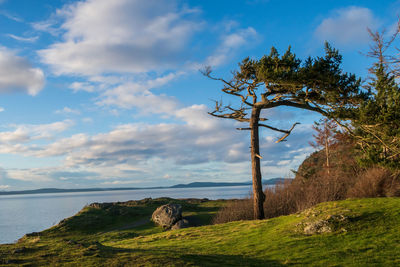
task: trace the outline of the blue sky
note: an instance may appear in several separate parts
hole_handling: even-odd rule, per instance
[[[400,12],[400,1],[303,1],[253,0],[242,1],[126,0],[87,0],[83,1],[63,0],[0,0],[0,190],[15,190],[46,187],[72,188],[93,187],[137,187],[167,185],[197,181],[250,181],[249,146],[248,133],[235,130],[237,122],[212,118],[207,113],[213,106],[212,99],[223,98],[219,83],[206,78],[198,71],[205,66],[211,65],[215,75],[229,79],[231,72],[244,57],[260,58],[274,45],[282,52],[290,45],[299,58],[322,55],[324,40],[328,41],[342,53],[344,70],[365,78],[370,61],[359,52],[368,52],[369,39],[366,28],[393,30]],[[307,144],[312,138],[311,124],[319,117],[311,113],[287,109],[270,110],[266,115],[274,124],[282,127],[301,122],[286,142],[275,144],[277,133],[263,130],[261,136],[262,171],[264,179],[288,176],[313,149]]]

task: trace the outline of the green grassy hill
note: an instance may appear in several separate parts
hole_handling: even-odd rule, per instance
[[[163,198],[161,199],[136,201],[114,204],[93,205],[86,207],[78,214],[41,233],[35,233],[24,237],[17,244],[0,245],[0,266],[57,266],[61,265],[74,266],[279,266],[283,265],[338,266],[400,266],[400,198],[383,198],[350,200],[324,203],[301,213],[260,221],[242,221],[216,225],[208,225],[166,232],[152,224],[148,219],[156,207],[169,202],[181,203],[183,207],[184,216],[188,216],[199,225],[208,224],[213,214],[223,205],[225,201],[175,200]]]

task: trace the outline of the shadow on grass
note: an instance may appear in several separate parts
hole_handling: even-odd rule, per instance
[[[182,250],[148,249],[136,249],[118,248],[103,246],[101,246],[97,254],[97,257],[102,257],[105,261],[107,258],[114,261],[113,264],[124,264],[128,262],[132,263],[135,262],[140,265],[140,264],[160,266],[168,266],[172,265],[181,266],[261,266],[283,266],[284,264],[274,260],[260,259],[238,255],[210,254],[200,254],[186,253]]]
[[[280,262],[272,260],[264,260],[258,259],[237,255],[225,255],[215,254],[207,255],[191,254],[187,254],[180,257],[185,263],[192,264],[200,266],[284,266]]]
[[[385,217],[384,212],[365,212],[363,214],[349,218],[349,224],[353,227],[350,227],[355,229],[353,230],[359,230],[363,228],[370,227],[368,228],[373,227],[380,224],[381,222]]]
[[[259,259],[238,255],[210,254],[202,254],[188,253],[188,251],[181,249],[149,249],[119,248],[103,245],[97,242],[70,242],[65,246],[59,247],[51,253],[46,247],[41,251],[34,251],[37,253],[18,253],[5,255],[4,259],[0,259],[0,267],[4,264],[14,266],[20,266],[24,264],[28,266],[52,266],[55,262],[59,265],[94,266],[280,266],[284,265],[276,261]]]

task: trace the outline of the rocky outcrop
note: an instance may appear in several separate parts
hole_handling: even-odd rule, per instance
[[[303,212],[304,215],[309,216],[306,220],[296,225],[302,232],[307,235],[321,234],[326,233],[330,233],[338,230],[344,232],[348,231],[343,227],[348,221],[348,217],[342,214],[328,215],[322,219],[318,219],[314,218],[310,220],[310,218],[318,216],[318,213],[316,213],[311,210],[306,210],[308,211]]]
[[[182,209],[181,205],[177,204],[166,204],[156,209],[152,215],[152,221],[166,229],[170,229],[173,226],[179,221],[182,220]]]
[[[324,220],[317,220],[319,221],[305,223],[304,228],[304,234],[309,235],[317,234],[328,233],[332,232],[332,228],[330,226],[328,221]]]

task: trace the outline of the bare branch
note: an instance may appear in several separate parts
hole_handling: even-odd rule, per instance
[[[262,124],[259,123],[258,126],[260,126],[276,131],[284,133],[288,133],[288,131],[286,130],[279,129],[268,125]]]
[[[292,127],[288,131],[285,135],[275,142],[276,143],[278,143],[285,140],[285,138],[289,136],[294,128],[297,124],[301,124],[297,122],[295,123],[294,123]]]
[[[251,86],[247,83],[241,82],[236,82],[236,84],[232,84],[232,82],[229,82],[222,78],[217,78],[211,75],[212,71],[211,66],[207,66],[203,69],[205,70],[200,70],[201,73],[207,77],[213,80],[220,81],[225,84],[226,87],[225,87],[221,90],[225,93],[236,96],[241,98],[243,103],[247,105],[252,107],[254,105],[253,104],[247,101],[247,96],[245,96],[237,92],[242,92],[246,88],[242,86],[245,84]],[[254,99],[255,95],[255,93],[253,97]]]

